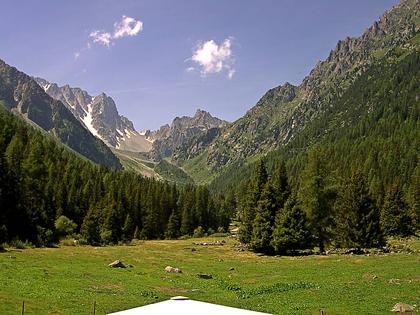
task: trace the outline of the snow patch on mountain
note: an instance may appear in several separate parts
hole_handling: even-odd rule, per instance
[[[92,112],[92,103],[89,103],[87,106],[87,111],[85,111],[86,114],[82,120],[84,124],[91,133],[96,137],[104,141],[104,140],[98,132],[94,127],[92,123],[93,119]]]

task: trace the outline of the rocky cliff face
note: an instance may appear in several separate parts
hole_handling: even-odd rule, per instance
[[[215,129],[219,129],[226,125],[226,122],[212,116],[207,112],[202,110],[198,110],[193,117],[189,117],[185,116],[181,117],[176,117],[170,125],[165,125],[155,132],[148,132],[147,135],[150,139],[153,139],[153,147],[150,153],[150,157],[155,160],[159,160],[166,157],[171,157],[175,154],[173,158],[176,160],[187,156],[191,158],[202,151],[198,147],[199,145],[192,140],[197,139],[206,134],[212,139],[207,141],[212,141],[217,132],[214,131],[209,133],[210,130]],[[191,145],[195,148],[190,148]]]
[[[40,78],[36,78],[37,83],[43,88],[45,92],[55,99],[60,100],[87,129],[95,136],[103,141],[109,146],[119,149],[140,152],[148,152],[151,148],[152,142],[148,140],[146,136],[136,131],[131,121],[127,118],[119,114],[115,103],[113,99],[104,93],[96,96],[91,96],[85,91],[79,88],[73,88],[67,85],[60,87],[56,84],[52,83]]]
[[[206,163],[203,167],[208,167],[213,170],[217,170],[227,164],[245,159],[256,154],[262,154],[286,144],[310,122],[330,108],[334,106],[333,98],[342,95],[350,85],[356,79],[374,63],[397,47],[404,49],[413,49],[413,45],[407,41],[418,34],[420,19],[420,2],[416,0],[403,0],[400,4],[387,12],[358,38],[349,38],[339,41],[326,60],[319,62],[298,87],[287,84],[269,90],[252,109],[247,112],[245,116],[236,121],[223,131],[207,148]]]
[[[98,163],[114,169],[120,169],[121,165],[118,160],[104,144],[103,142],[97,139],[87,130],[82,125],[65,106],[61,101],[55,100],[45,93],[33,79],[27,75],[8,65],[4,61],[0,60],[0,100],[9,110],[22,117],[28,122],[41,128],[57,137],[60,141],[87,158]]]

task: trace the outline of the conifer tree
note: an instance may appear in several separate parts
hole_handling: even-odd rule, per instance
[[[87,213],[84,218],[81,228],[81,235],[85,238],[88,243],[88,244],[95,245],[99,243],[100,241],[100,237],[98,221],[98,216],[94,207],[90,207]]]
[[[329,187],[329,180],[325,160],[323,153],[317,145],[309,152],[307,164],[301,175],[301,182],[298,196],[304,210],[308,215],[311,224],[312,230],[318,244],[320,251],[324,252],[325,246],[328,241],[330,236],[331,216],[331,203],[333,199],[332,192]]]
[[[297,201],[297,195],[291,195],[286,202],[284,208],[277,212],[271,245],[276,253],[285,253],[296,250],[311,248],[313,245],[312,235],[310,225],[305,212],[301,208]]]
[[[408,236],[414,233],[413,219],[410,212],[407,204],[404,199],[403,192],[398,179],[394,184],[388,191],[385,197],[384,203],[381,210],[381,225],[385,235],[392,236],[399,236],[403,237]]]
[[[247,190],[243,204],[240,210],[240,220],[241,222],[239,239],[244,243],[250,243],[252,238],[254,221],[256,217],[256,209],[265,185],[267,183],[268,177],[267,171],[263,160],[260,160],[257,166],[253,176],[250,181],[248,185]]]
[[[273,175],[271,176],[270,181],[274,191],[276,200],[276,205],[277,209],[283,208],[286,202],[290,195],[290,188],[288,182],[288,178],[285,164],[283,160],[279,164]]]
[[[126,216],[125,222],[123,228],[123,239],[126,241],[130,241],[133,239],[134,235],[134,223],[129,213]]]
[[[180,236],[180,228],[181,226],[180,217],[179,213],[177,209],[174,209],[169,219],[166,234],[165,232],[165,237],[169,239],[175,239]]]
[[[369,194],[364,176],[360,172],[354,171],[351,176],[344,183],[341,188],[335,205],[337,218],[336,238],[338,244],[344,247],[351,247],[364,248],[377,247],[383,245],[383,236],[380,224],[379,210],[376,206],[376,204]]]
[[[251,243],[250,241],[251,248],[258,252],[270,253],[272,250],[270,243],[271,241],[273,225],[276,211],[276,202],[273,190],[270,184],[267,183],[264,188],[257,206],[255,218],[252,226],[252,230]]]

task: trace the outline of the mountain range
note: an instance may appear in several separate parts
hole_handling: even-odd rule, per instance
[[[348,109],[339,106],[359,82],[365,78],[368,72],[379,66],[384,67],[397,64],[409,55],[419,53],[420,2],[414,0],[405,0],[388,11],[359,37],[340,40],[325,61],[319,61],[299,86],[286,83],[271,89],[241,118],[232,123],[214,117],[202,110],[198,110],[193,117],[176,117],[171,124],[164,125],[159,130],[139,132],[128,118],[120,115],[113,99],[104,93],[93,97],[83,90],[65,85],[61,87],[44,79],[32,78],[1,62],[0,67],[0,98],[7,108],[58,137],[66,145],[95,162],[118,169],[121,161],[125,168],[138,171],[145,175],[171,179],[177,181],[178,177],[199,183],[213,183],[228,177],[235,177],[244,165],[251,165],[254,161],[270,152],[286,151],[298,147],[303,150],[326,139],[330,135],[344,128],[354,128],[361,117],[368,117],[378,105],[368,102],[361,104],[347,104]]]
[[[85,157],[95,162],[117,170],[122,168],[120,162],[106,145],[100,140],[95,137],[82,125],[68,108],[60,101],[54,99],[45,93],[41,87],[29,76],[6,64],[4,61],[0,60],[0,101],[5,107],[31,124],[42,129],[58,138],[61,142],[80,154]]]

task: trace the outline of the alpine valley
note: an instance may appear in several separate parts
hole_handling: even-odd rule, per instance
[[[368,255],[389,252],[389,243],[401,237],[418,237],[420,208],[420,1],[402,0],[399,4],[388,10],[358,37],[348,37],[339,41],[325,60],[319,61],[299,85],[285,83],[268,90],[244,116],[232,122],[212,116],[209,112],[198,109],[192,117],[177,117],[157,130],[144,130],[119,113],[118,105],[108,94],[91,95],[82,88],[50,82],[50,78],[31,77],[0,59],[0,248],[25,247],[49,247],[65,243],[94,246],[132,244],[139,240],[179,240],[210,235],[236,241],[234,251],[250,251],[263,255],[293,255],[293,264],[306,260],[307,255],[352,253]],[[310,282],[283,283],[246,290],[228,281],[242,281],[244,286],[255,283],[233,268],[222,278],[205,275],[211,286],[200,284],[198,291],[217,288],[243,300],[256,296],[253,301],[259,308],[264,295],[284,294],[292,290],[305,290],[309,296],[325,289]],[[198,249],[182,246],[189,251],[188,264],[211,248],[207,242],[192,244],[207,247]],[[98,40],[108,46],[133,30],[104,34]],[[387,286],[382,295],[390,297],[392,282],[380,278],[369,284],[370,288],[380,283]],[[181,278],[190,276],[188,272],[171,279],[171,285],[190,285]],[[162,286],[168,278],[160,277],[153,289],[178,290]],[[119,285],[107,284],[101,290],[121,293]],[[131,275],[146,278],[152,274],[134,269]],[[140,296],[154,299],[154,293],[147,288]],[[366,269],[359,279],[377,278]],[[415,286],[419,279],[412,276],[404,285]],[[344,307],[332,309],[337,313],[353,313]],[[403,296],[415,301],[413,291]],[[343,291],[356,284],[351,279]],[[324,255],[314,262],[321,267]],[[258,256],[259,263],[272,262]],[[162,253],[172,249],[165,243]],[[223,246],[223,242],[216,241],[210,245]],[[115,28],[129,26],[116,23]],[[311,306],[312,314],[320,310]],[[192,289],[178,292],[196,292]]]

